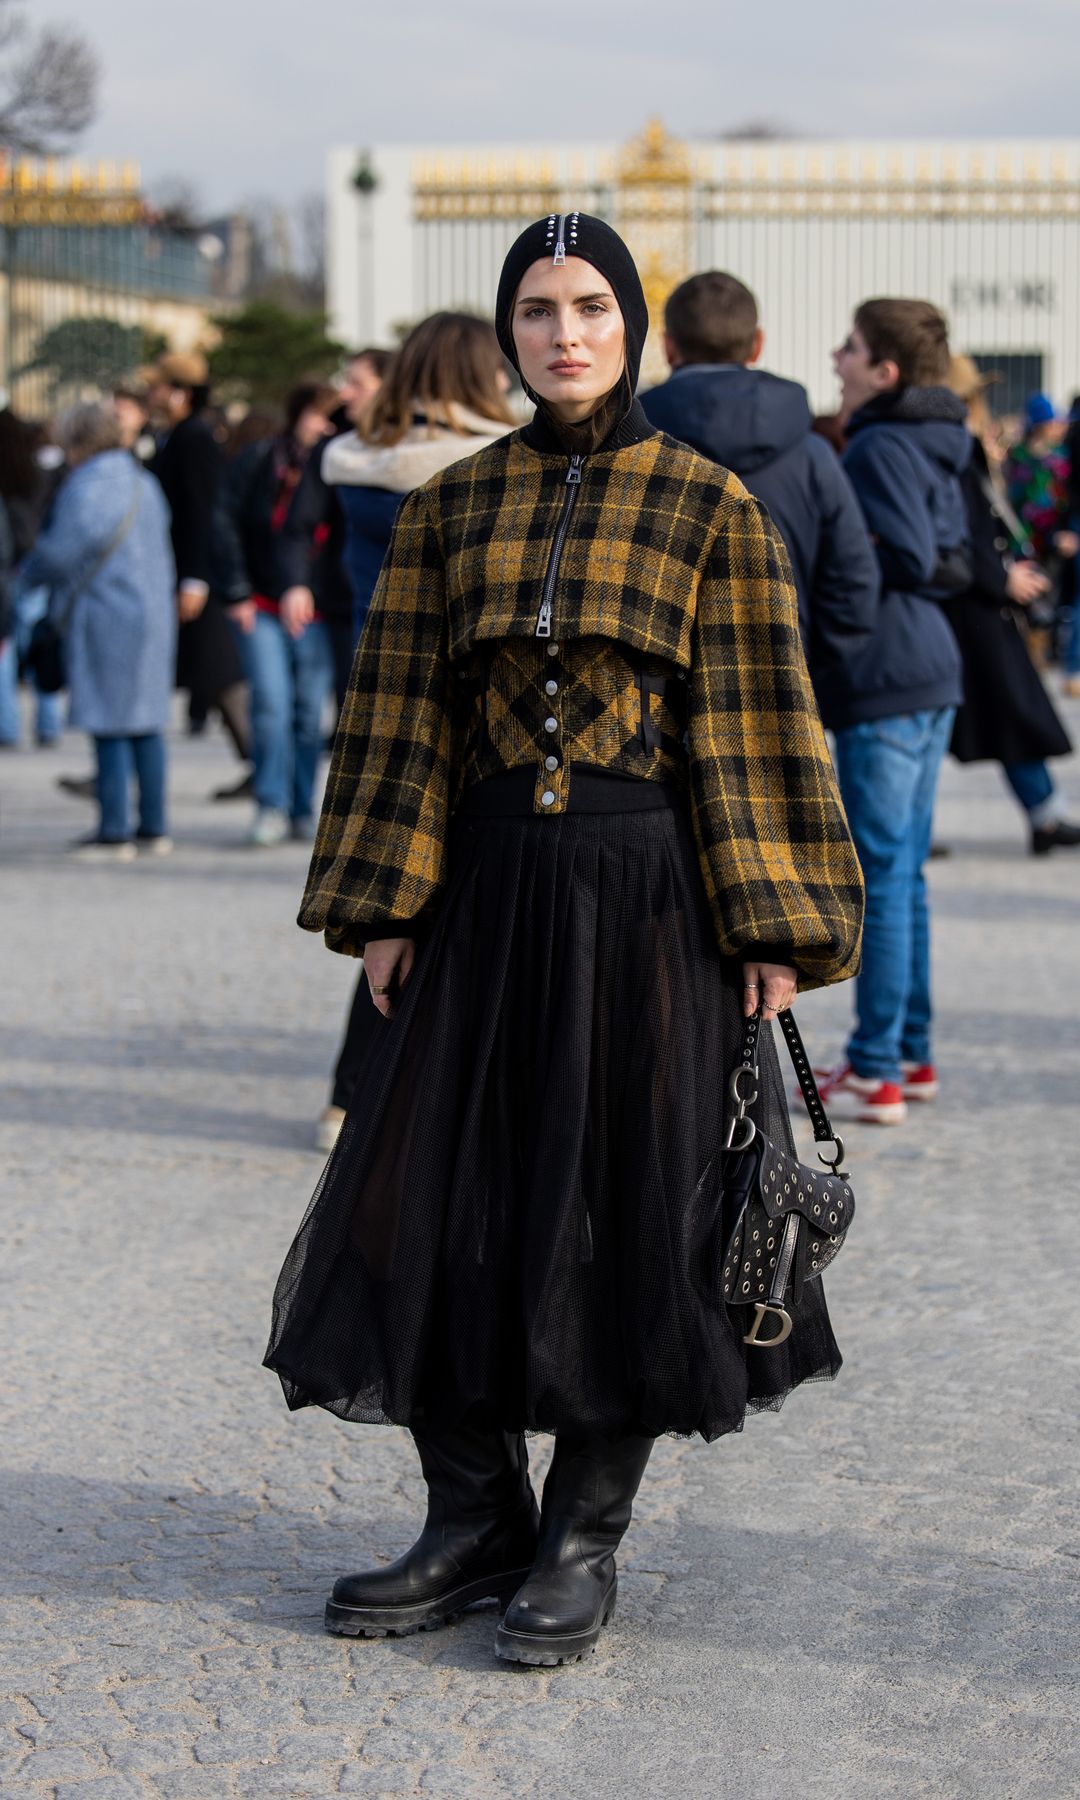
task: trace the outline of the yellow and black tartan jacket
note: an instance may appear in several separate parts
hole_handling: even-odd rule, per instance
[[[863,887],[804,662],[788,556],[766,512],[734,476],[660,432],[632,438],[578,460],[579,484],[565,455],[517,433],[445,470],[409,496],[402,507],[358,650],[335,744],[300,920],[336,950],[361,955],[366,936],[409,935],[431,915],[446,881],[449,820],[466,786],[499,770],[528,764],[536,769],[535,811],[552,815],[566,809],[576,763],[687,784],[702,872],[722,952],[793,962],[805,987],[845,979],[857,970]]]

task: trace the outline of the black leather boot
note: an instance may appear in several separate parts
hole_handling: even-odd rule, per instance
[[[614,1612],[617,1589],[615,1553],[630,1522],[633,1502],[655,1440],[637,1435],[619,1440],[571,1439],[557,1433],[554,1458],[544,1486],[539,1549],[531,1573],[511,1603],[496,1634],[496,1655],[506,1660],[535,1665],[556,1665],[576,1660],[595,1647],[601,1631]]]
[[[465,1427],[413,1431],[428,1489],[428,1507],[425,1528],[412,1548],[389,1565],[340,1578],[326,1607],[325,1628],[333,1634],[352,1636],[402,1636],[443,1624],[477,1601],[493,1597],[505,1605],[527,1575],[538,1545],[539,1513],[529,1479],[524,1437]]]

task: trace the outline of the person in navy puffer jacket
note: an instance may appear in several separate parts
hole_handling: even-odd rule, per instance
[[[866,649],[878,623],[879,569],[859,505],[835,452],[812,431],[812,416],[805,390],[794,382],[755,368],[765,343],[755,296],[733,275],[712,271],[695,275],[674,290],[665,307],[664,349],[673,373],[669,380],[640,397],[650,423],[737,474],[752,494],[765,504],[787,547],[798,593],[800,628],[819,705],[855,657]]]
[[[843,461],[876,548],[881,577],[880,614],[867,648],[838,669],[822,701],[823,713],[834,729],[841,791],[866,883],[866,921],[856,1001],[857,1019],[843,1065],[824,1078],[823,1097],[832,1114],[891,1125],[905,1119],[907,1101],[934,1099],[938,1087],[931,1049],[929,915],[923,864],[929,851],[937,779],[962,693],[960,654],[941,602],[970,585],[972,570],[965,503],[959,478],[971,454],[964,404],[945,385],[951,362],[945,318],[927,301],[877,298],[858,307],[850,334],[835,356],[849,441]]]

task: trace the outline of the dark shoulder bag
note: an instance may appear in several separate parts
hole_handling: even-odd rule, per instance
[[[763,1349],[785,1342],[794,1324],[785,1302],[799,1303],[805,1281],[817,1280],[841,1248],[855,1212],[854,1195],[842,1167],[844,1144],[830,1126],[798,1028],[790,1011],[777,1017],[804,1096],[816,1141],[834,1145],[834,1156],[819,1156],[829,1173],[807,1166],[763,1135],[747,1112],[758,1096],[759,1015],[747,1019],[740,1063],[727,1083],[730,1109],[723,1161],[725,1244],[722,1285],[723,1299],[733,1307],[753,1308],[754,1318],[743,1342]],[[767,1317],[778,1321],[778,1329],[769,1337],[760,1336]]]
[[[130,504],[124,517],[102,551],[68,593],[61,608],[49,611],[34,624],[23,660],[23,666],[33,677],[39,692],[51,695],[67,687],[65,641],[76,601],[93,583],[128,535],[135,521],[141,494],[141,482],[136,472]]]

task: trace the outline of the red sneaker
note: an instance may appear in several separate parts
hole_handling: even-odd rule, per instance
[[[938,1097],[939,1086],[935,1066],[929,1063],[922,1065],[904,1061],[902,1065],[903,1083],[903,1093],[906,1100],[921,1103],[931,1102]]]
[[[887,1125],[900,1124],[907,1118],[907,1108],[904,1092],[898,1084],[859,1076],[846,1063],[830,1071],[815,1071],[819,1091],[830,1120],[840,1119]],[[796,1098],[802,1099],[801,1089]]]

